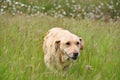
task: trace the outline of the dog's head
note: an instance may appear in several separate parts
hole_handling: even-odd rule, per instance
[[[80,54],[80,50],[83,50],[84,45],[84,41],[83,41],[82,37],[73,36],[71,37],[67,37],[61,38],[61,39],[56,41],[55,44],[56,51],[58,49],[62,52],[62,56],[61,57],[65,59],[63,60],[69,59],[76,60]]]

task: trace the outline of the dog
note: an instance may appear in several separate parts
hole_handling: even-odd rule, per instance
[[[77,59],[80,54],[80,51],[83,50],[84,46],[84,42],[82,38],[83,37],[79,37],[76,35],[67,30],[65,30],[61,28],[55,28],[57,27],[50,29],[47,33],[47,34],[44,38],[43,47],[44,57],[44,61],[46,65],[49,69],[53,71],[60,70],[64,70],[68,68],[72,63],[73,61]]]

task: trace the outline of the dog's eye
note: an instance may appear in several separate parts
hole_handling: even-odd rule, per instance
[[[70,42],[67,42],[66,45],[70,45]]]
[[[76,45],[79,45],[81,43],[77,42]]]
[[[78,39],[81,41],[82,41],[82,39]]]

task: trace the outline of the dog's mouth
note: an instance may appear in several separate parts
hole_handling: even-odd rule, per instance
[[[77,60],[78,57],[67,57],[67,60],[71,60],[74,61],[72,60]]]
[[[79,57],[74,57],[76,56],[70,58],[74,59],[72,60],[75,60]]]
[[[78,56],[69,55],[65,55],[69,58],[67,59],[73,60],[77,60]]]

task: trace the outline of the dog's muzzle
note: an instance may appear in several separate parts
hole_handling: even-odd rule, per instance
[[[80,53],[73,53],[73,55],[72,59],[75,60],[78,58],[78,54]]]
[[[73,53],[73,56],[71,56],[63,49],[62,48],[63,53],[70,59],[75,60],[78,58],[78,54],[80,53]]]

